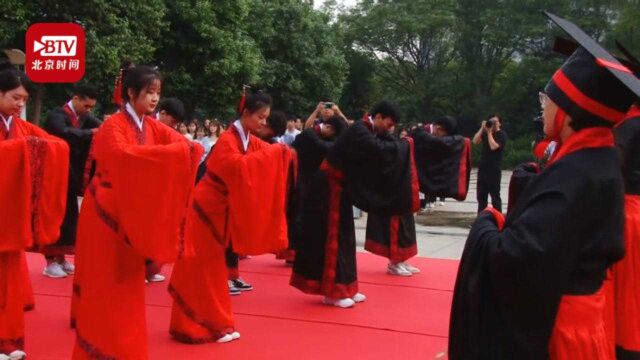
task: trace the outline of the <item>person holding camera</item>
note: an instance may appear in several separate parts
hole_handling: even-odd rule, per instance
[[[488,199],[488,195],[491,195],[492,205],[497,211],[502,211],[502,201],[500,195],[501,173],[501,166],[504,150],[507,140],[507,135],[502,129],[502,121],[499,116],[494,115],[487,121],[483,121],[480,128],[473,138],[473,143],[477,145],[482,144],[482,153],[478,171],[477,190],[478,212],[480,212],[487,207]]]
[[[315,110],[309,117],[305,123],[304,129],[310,128],[316,125],[318,121],[322,122],[331,118],[334,116],[338,116],[347,121],[346,117],[344,115],[336,104],[332,102],[319,102]]]

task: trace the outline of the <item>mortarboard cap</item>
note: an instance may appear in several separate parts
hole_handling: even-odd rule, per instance
[[[573,118],[586,118],[616,123],[623,120],[628,109],[640,95],[640,81],[629,68],[621,63],[576,25],[551,13],[545,12],[548,17],[561,28],[579,45],[558,71],[554,75],[545,88],[547,95],[561,108]],[[571,48],[568,43],[558,44],[558,52],[565,53]]]

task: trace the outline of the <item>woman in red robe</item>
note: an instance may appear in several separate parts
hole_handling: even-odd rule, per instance
[[[226,342],[239,338],[240,334],[234,329],[225,261],[225,249],[231,239],[235,251],[241,254],[254,255],[274,252],[287,247],[286,199],[288,172],[292,154],[285,144],[268,144],[252,134],[265,125],[271,106],[271,98],[264,93],[248,94],[240,117],[220,137],[207,162],[206,174],[196,187],[193,203],[188,212],[186,228],[186,238],[193,242],[196,257],[178,260],[174,268],[169,290],[174,299],[170,332],[178,341],[190,343]]]
[[[106,120],[94,140],[95,174],[86,192],[79,220],[76,260],[77,271],[73,291],[73,303],[75,311],[76,338],[73,359],[147,359],[147,346],[144,291],[145,261],[149,259],[161,263],[171,262],[191,251],[191,246],[184,238],[181,231],[188,203],[193,187],[197,165],[203,151],[199,145],[188,141],[170,128],[146,115],[153,111],[159,100],[161,85],[160,74],[148,66],[137,66],[126,71],[122,87],[123,109]]]
[[[4,230],[0,242],[0,359],[21,359],[25,357],[24,348],[24,310],[27,305],[33,305],[30,281],[26,267],[25,249],[47,245],[57,240],[65,209],[65,190],[68,178],[68,146],[61,140],[49,135],[39,128],[17,117],[29,96],[25,86],[28,81],[24,75],[11,67],[0,71],[0,149],[3,176],[0,177],[0,228]],[[31,304],[24,304],[27,299]]]

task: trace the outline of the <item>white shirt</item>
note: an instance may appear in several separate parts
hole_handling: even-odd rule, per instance
[[[7,118],[3,117],[5,116],[0,115],[1,120],[2,119],[5,126],[8,132],[10,129],[13,118],[14,117],[10,116]]]
[[[72,101],[71,99],[67,104],[67,105],[71,110],[75,116],[77,119],[78,117],[77,113],[73,106]]]
[[[127,112],[129,113],[138,127],[142,132],[143,126],[143,120],[138,117],[138,116],[130,104],[131,103],[127,103],[125,107]]]
[[[243,145],[243,146],[245,153],[248,149],[249,142],[249,138],[248,137],[249,133],[245,134],[245,132],[239,119],[234,122],[234,126],[238,129]]]

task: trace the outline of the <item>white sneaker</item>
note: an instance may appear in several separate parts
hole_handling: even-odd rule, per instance
[[[9,359],[12,360],[19,360],[26,359],[26,354],[25,352],[20,350],[16,350],[9,354]]]
[[[356,293],[352,298],[352,300],[356,303],[360,303],[365,301],[366,300],[366,296],[365,295],[361,293]]]
[[[71,275],[75,273],[75,268],[74,264],[71,263],[66,260],[65,259],[63,263],[61,263],[61,264],[63,271],[69,275]]]
[[[9,356],[5,354],[0,354],[0,360],[11,360]]]
[[[437,204],[437,206],[441,206],[440,207],[445,205],[446,204],[442,201],[438,201]]]
[[[56,262],[52,262],[45,267],[43,271],[43,275],[44,275],[51,278],[63,278],[67,277],[67,274],[63,269],[62,265]]]
[[[152,276],[147,278],[147,282],[162,282],[166,280],[166,277],[160,274],[156,274]]]
[[[235,331],[228,335],[231,335],[232,339],[235,340],[240,339],[240,333],[236,331]]]
[[[425,207],[427,209],[431,209],[435,207],[434,203],[427,203]]]
[[[354,306],[355,305],[355,301],[354,300],[350,298],[336,299],[326,297],[323,299],[323,303],[327,305],[331,305],[342,308],[349,308]]]
[[[392,275],[403,276],[407,277],[408,276],[412,276],[412,274],[409,270],[405,269],[402,265],[389,263],[387,273],[391,274]]]
[[[409,264],[405,262],[402,262],[397,265],[403,266],[402,267],[413,274],[420,273],[421,271],[420,269]]]
[[[231,334],[226,334],[226,335],[220,338],[215,342],[220,343],[225,343],[229,342],[233,340],[233,338]]]

